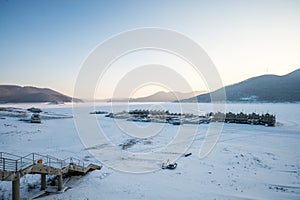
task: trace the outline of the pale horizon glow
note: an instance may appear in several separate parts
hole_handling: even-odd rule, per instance
[[[123,31],[145,27],[158,27],[170,29],[181,33],[195,41],[204,49],[216,66],[222,79],[224,86],[236,83],[252,77],[267,74],[283,75],[300,68],[300,1],[294,0],[272,0],[236,1],[232,0],[224,1],[173,1],[169,0],[163,1],[116,1],[73,1],[69,0],[61,1],[57,0],[45,1],[30,0],[26,1],[0,1],[0,75],[1,85],[10,84],[25,86],[47,87],[63,93],[72,96],[77,76],[84,61],[95,47],[105,40]],[[198,80],[191,71],[182,69],[187,69],[185,64],[178,60],[171,62],[172,58],[164,54],[154,55],[143,55],[143,61],[133,56],[122,61],[127,71],[133,66],[140,64],[152,63],[165,64],[176,68],[189,80],[194,90],[205,90],[205,80]],[[110,87],[100,94],[96,92],[95,97],[99,99],[109,97],[121,72],[114,70],[106,81]],[[155,93],[160,87],[148,87],[136,91],[134,97],[145,96]]]
[[[161,50],[141,50],[126,55],[122,57],[113,63],[106,72],[101,78],[98,83],[98,87],[95,93],[95,99],[112,98],[116,87],[120,80],[128,75],[127,74],[140,67],[148,65],[159,65],[163,67],[169,68],[176,71],[180,76],[182,76],[187,83],[193,91],[187,90],[179,84],[176,86],[178,87],[173,90],[187,93],[195,91],[207,90],[205,82],[197,73],[193,67],[185,61],[177,56]],[[132,95],[128,98],[135,98],[150,95],[159,91],[173,91],[166,85],[162,85],[159,83],[149,83],[143,87],[137,86],[140,88],[133,88]],[[174,81],[178,80],[173,80],[173,77],[168,77],[169,74],[164,74],[165,78]],[[116,98],[127,98],[129,97],[125,94]],[[139,74],[137,76],[146,76],[149,74]]]

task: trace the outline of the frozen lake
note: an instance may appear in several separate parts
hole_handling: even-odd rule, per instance
[[[132,154],[137,157],[114,154],[114,150],[106,144],[109,143],[114,144],[115,148],[119,149],[132,138],[127,121],[117,120],[106,118],[102,115],[94,115],[97,124],[106,135],[106,140],[93,141],[95,146],[84,146],[80,139],[83,133],[78,134],[78,125],[76,126],[73,118],[66,118],[45,120],[40,124],[32,124],[19,121],[17,117],[10,117],[2,113],[0,121],[0,151],[23,155],[33,152],[52,155],[62,158],[73,156],[83,159],[87,162],[100,163],[104,165],[102,170],[92,172],[83,177],[74,177],[65,185],[72,188],[63,193],[47,196],[40,199],[175,199],[300,199],[300,104],[284,103],[244,104],[228,103],[226,107],[226,112],[267,113],[275,114],[278,123],[277,127],[270,127],[236,124],[223,124],[220,137],[211,153],[202,159],[198,156],[207,132],[214,123],[208,124],[175,126],[168,124],[153,124],[153,129],[157,132],[150,136],[139,139],[126,149],[127,153]],[[79,104],[77,105],[91,112],[97,110],[118,112],[130,109],[141,109],[168,110],[172,112],[188,112],[197,114],[213,111],[211,104],[148,104],[144,103],[127,105],[122,103],[115,104],[113,108],[107,103],[97,103],[95,107],[91,104]],[[34,104],[5,104],[0,107],[16,107],[21,108],[38,107],[49,114],[56,116],[73,116],[72,104],[60,105]],[[38,188],[28,190],[28,185],[39,185],[39,179],[37,175],[27,175],[21,179],[21,193],[27,200]],[[183,153],[180,148],[172,148],[168,151],[164,151],[164,147],[168,145],[174,138],[181,127],[185,131],[189,137],[181,137],[175,145],[189,144]],[[174,170],[153,170],[154,167],[160,168],[161,160],[166,158],[177,158],[178,167]],[[0,199],[11,197],[11,182],[0,182]],[[149,126],[143,123],[135,123],[139,131]],[[142,169],[144,173],[129,173],[122,171],[124,168],[129,172]],[[91,154],[95,149],[99,152],[96,160]],[[146,154],[150,152],[159,152],[158,156],[153,157]],[[188,157],[180,157],[185,152],[193,154]],[[97,130],[91,128],[90,132],[94,134]],[[142,157],[137,154],[144,153]]]

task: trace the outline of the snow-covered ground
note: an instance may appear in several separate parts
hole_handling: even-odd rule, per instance
[[[274,127],[234,124],[224,124],[220,139],[211,153],[203,159],[199,159],[198,154],[208,129],[212,124],[201,124],[193,141],[187,152],[193,154],[188,157],[181,157],[176,161],[178,165],[175,170],[157,170],[152,172],[135,174],[117,171],[105,165],[105,160],[103,160],[104,167],[99,171],[94,171],[82,177],[73,177],[65,184],[71,188],[63,193],[47,195],[39,199],[191,199],[300,199],[300,104],[288,104],[227,104],[227,111],[238,112],[242,111],[248,113],[252,112],[276,114],[278,126]],[[101,164],[88,151],[92,147],[85,147],[81,142],[73,118],[68,118],[72,113],[72,105],[22,104],[2,105],[0,107],[6,107],[29,108],[33,106],[41,108],[49,118],[40,124],[33,124],[19,121],[20,116],[13,116],[0,111],[0,151],[8,152],[20,155],[24,155],[34,152],[65,158],[72,156],[84,160],[88,163]],[[171,140],[179,126],[165,125],[161,133],[151,137],[134,141],[133,145],[128,146],[127,151],[140,152],[155,150],[162,148]],[[97,119],[104,132],[109,133],[108,137],[120,150],[130,138],[117,127],[114,119],[106,118],[102,115],[96,115]],[[27,175],[21,179],[21,194],[26,200],[39,190],[39,175]],[[180,111],[179,104],[132,104],[129,109],[164,109],[176,112]],[[6,199],[11,197],[11,182],[0,182],[0,198]],[[111,111],[109,104],[102,103],[96,106],[95,110]],[[206,112],[212,111],[211,104],[200,104],[200,110]],[[114,112],[128,109],[121,104],[114,108]],[[106,145],[100,144],[96,148],[107,153]],[[140,126],[146,126],[142,122],[138,122]],[[196,125],[182,125],[188,127]],[[122,163],[121,159],[115,162]],[[138,158],[135,162],[139,162]]]

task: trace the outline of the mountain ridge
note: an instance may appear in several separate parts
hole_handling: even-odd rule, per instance
[[[206,91],[185,92],[187,93],[181,92],[168,92],[160,91],[151,95],[143,97],[136,98],[132,98],[131,97],[130,102],[168,102],[177,101],[181,101],[182,99],[191,98],[205,92]]]
[[[210,102],[211,100],[210,95],[217,95],[223,88],[226,93],[226,100],[234,102],[296,102],[300,102],[300,68],[294,71],[282,76],[269,74],[250,78],[235,84],[229,85],[217,90],[210,93],[199,95],[196,98],[198,102]],[[185,102],[195,102],[196,99],[190,98],[182,100]]]
[[[133,98],[116,98],[100,100],[103,101],[110,102],[114,101],[115,102],[167,102],[180,101],[183,99],[191,98],[202,93],[205,93],[206,91],[185,92],[171,92],[159,91],[150,95],[141,97]]]
[[[30,86],[8,85],[0,85],[0,102],[3,103],[19,103],[40,102],[56,102],[60,103],[69,102],[82,102],[82,100],[70,97],[49,88],[41,88]]]

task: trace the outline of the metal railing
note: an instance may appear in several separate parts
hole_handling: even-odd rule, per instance
[[[20,170],[20,169],[30,165],[31,163],[31,161],[29,159],[23,158],[19,156],[12,154],[4,152],[0,152],[0,170],[7,171],[16,171]]]
[[[34,164],[40,164],[56,168],[61,169],[68,166],[70,163],[75,164],[80,167],[84,168],[84,162],[79,159],[71,157],[63,160],[49,155],[43,155],[36,153],[31,153],[25,156],[19,156],[12,154],[4,152],[0,152],[0,170],[6,171],[10,171],[15,172],[21,170]]]
[[[66,162],[70,164],[73,163],[71,164],[75,164],[80,167],[84,168],[85,166],[84,162],[82,160],[72,157],[68,158],[63,161]]]

